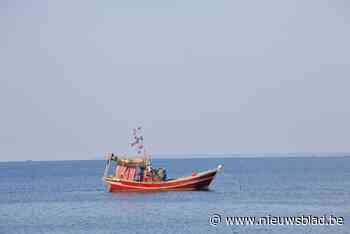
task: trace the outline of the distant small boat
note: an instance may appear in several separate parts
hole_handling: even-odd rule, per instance
[[[199,173],[192,173],[192,175],[175,179],[167,179],[163,178],[156,173],[158,172],[152,173],[152,168],[150,175],[146,175],[149,171],[145,168],[150,167],[146,160],[140,159],[133,160],[127,159],[120,159],[113,155],[107,162],[105,171],[108,171],[112,161],[116,161],[117,165],[116,173],[113,175],[104,175],[103,179],[107,186],[107,191],[111,192],[132,191],[180,191],[203,190],[208,190],[210,185],[217,173],[223,169],[223,165],[219,165],[217,168]],[[138,167],[143,175],[136,174],[137,168]]]
[[[217,173],[223,169],[223,165],[218,165],[217,168],[198,173],[192,171],[192,175],[173,179],[167,179],[166,170],[163,168],[153,168],[151,165],[150,156],[144,152],[143,157],[138,156],[132,159],[123,157],[119,157],[112,154],[108,155],[105,169],[103,177],[108,192],[121,192],[125,191],[144,192],[171,191],[183,191],[204,190],[208,190],[210,185],[217,174]],[[139,149],[144,149],[142,142],[144,137],[136,135],[137,129],[134,129],[134,139],[137,140],[130,145],[135,146]],[[109,172],[114,161],[115,165],[115,170],[111,175]]]

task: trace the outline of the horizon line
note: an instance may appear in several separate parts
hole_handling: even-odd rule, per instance
[[[202,159],[228,158],[311,158],[309,157],[316,158],[343,157],[350,157],[350,152],[336,152],[320,153],[291,152],[287,153],[225,153],[217,154],[211,153],[201,154],[197,153],[191,154],[156,154],[152,155],[152,159]],[[89,157],[91,158],[81,159],[76,158],[74,159],[56,159],[52,160],[42,159],[37,160],[35,159],[10,160],[1,160],[0,158],[0,163],[11,162],[44,162],[67,161],[94,161],[105,160],[105,157]],[[132,156],[137,156],[135,155],[129,155]]]

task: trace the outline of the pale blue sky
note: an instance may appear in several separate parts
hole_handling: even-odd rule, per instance
[[[13,1],[0,1],[0,65],[0,160],[45,160],[97,158],[107,151],[127,152],[132,128],[139,125],[144,127],[145,142],[152,153],[158,155],[170,154],[175,155],[191,154],[289,152],[350,152],[350,104],[350,4],[346,1],[329,0],[267,1],[167,1],[161,0],[105,1]]]

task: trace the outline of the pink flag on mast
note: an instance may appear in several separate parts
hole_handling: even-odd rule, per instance
[[[143,137],[141,134],[141,129],[143,128],[139,126],[139,127],[133,129],[133,141],[131,143],[131,147],[135,149],[138,155],[139,154],[145,153],[145,149],[143,143],[144,138]]]

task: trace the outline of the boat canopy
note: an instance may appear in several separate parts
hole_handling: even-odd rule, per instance
[[[117,160],[117,164],[118,166],[133,167],[146,167],[148,163],[146,159],[142,158],[130,159],[122,158],[118,158]]]

